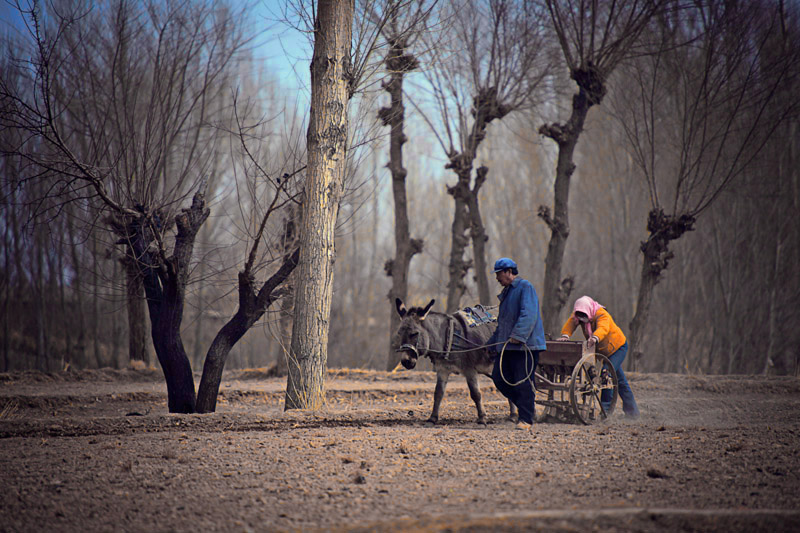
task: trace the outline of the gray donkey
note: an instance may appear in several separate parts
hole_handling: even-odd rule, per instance
[[[492,356],[484,346],[494,330],[495,323],[484,323],[469,327],[464,314],[458,313],[451,315],[430,311],[435,302],[433,299],[425,308],[414,307],[407,309],[399,297],[396,301],[397,311],[402,320],[394,341],[399,347],[398,351],[403,353],[400,363],[407,369],[413,369],[416,365],[418,358],[426,356],[430,358],[437,376],[432,413],[427,421],[434,424],[438,423],[440,406],[450,374],[455,373],[463,374],[468,384],[470,395],[476,406],[478,414],[478,423],[486,425],[486,414],[482,404],[478,380],[478,373],[491,376],[493,365]],[[518,418],[516,406],[509,400],[510,412],[509,419],[516,421]]]

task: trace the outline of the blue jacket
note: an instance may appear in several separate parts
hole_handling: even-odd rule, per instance
[[[524,279],[518,277],[497,296],[500,300],[498,322],[496,330],[486,344],[502,343],[511,337],[523,342],[532,350],[546,350],[546,345],[542,321],[540,313],[537,293],[531,283]],[[505,349],[521,349],[520,345],[509,343]],[[502,344],[489,349],[499,353],[502,348]]]

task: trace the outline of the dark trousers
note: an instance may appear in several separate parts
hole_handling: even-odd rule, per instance
[[[535,400],[534,389],[532,381],[539,357],[539,351],[532,350],[528,352],[523,350],[512,350],[506,349],[502,356],[502,377],[500,370],[501,358],[498,354],[494,361],[492,378],[497,389],[517,406],[519,414],[519,421],[527,423],[533,423],[535,409],[534,404]],[[514,386],[508,384],[518,383],[529,374],[530,377],[518,385]]]

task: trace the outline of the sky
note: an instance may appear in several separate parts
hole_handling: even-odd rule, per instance
[[[310,47],[307,37],[301,32],[281,20],[284,16],[286,0],[262,0],[254,5],[251,21],[259,34],[253,52],[258,64],[280,81],[283,87],[289,90],[308,91]],[[15,6],[16,1],[21,2],[25,6],[30,5],[30,0],[4,0],[0,0],[0,36],[26,32],[25,26],[18,10]]]

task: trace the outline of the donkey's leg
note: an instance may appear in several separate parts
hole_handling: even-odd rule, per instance
[[[482,404],[482,400],[478,382],[477,373],[473,372],[464,373],[469,388],[470,396],[476,405],[478,416],[477,423],[486,425],[486,414]]]
[[[519,421],[519,417],[517,409],[517,406],[509,399],[508,401],[510,413],[509,411],[508,421],[509,420],[515,423]]]
[[[444,395],[450,372],[440,371],[437,374],[437,381],[435,389],[433,409],[431,414],[427,421],[428,422],[434,424],[438,423],[440,405]]]

